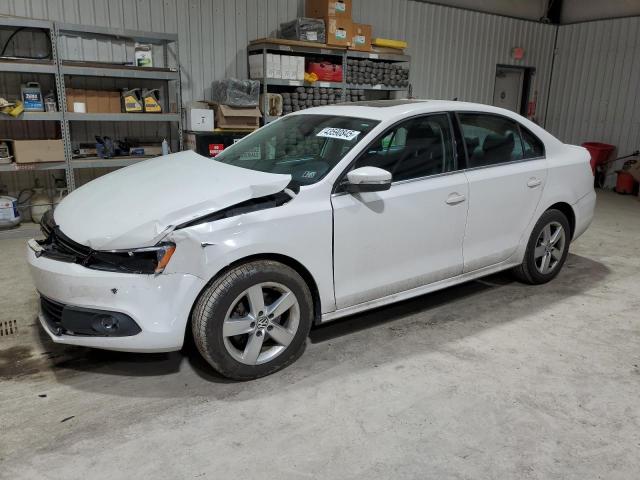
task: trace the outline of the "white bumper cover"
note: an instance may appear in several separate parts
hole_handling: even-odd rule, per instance
[[[572,240],[575,240],[585,232],[591,223],[593,219],[596,202],[596,195],[595,191],[592,191],[586,195],[573,205],[576,223],[573,238]]]
[[[132,352],[158,352],[179,350],[183,344],[185,329],[192,306],[206,282],[196,276],[185,274],[142,275],[91,270],[80,265],[62,262],[36,256],[33,250],[27,246],[27,257],[34,283],[39,293],[50,299],[66,305],[121,312],[131,317],[140,327],[142,331],[136,335],[124,337],[96,337],[65,335],[54,335],[40,314],[40,321],[54,342],[73,345]]]

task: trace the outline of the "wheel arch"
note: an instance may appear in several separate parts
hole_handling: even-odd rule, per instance
[[[314,315],[313,324],[319,323],[321,316],[321,303],[319,291],[316,280],[310,272],[305,266],[295,259],[286,255],[273,253],[259,253],[240,258],[233,261],[218,271],[202,288],[198,294],[190,310],[186,327],[185,336],[190,334],[193,309],[202,295],[210,285],[231,270],[243,264],[260,260],[270,260],[279,262],[291,268],[301,276],[309,288],[312,296]]]
[[[572,240],[575,231],[576,223],[576,216],[574,211],[570,204],[566,202],[557,202],[549,206],[545,211],[554,209],[559,211],[563,213],[566,217],[569,223],[570,229],[570,237]]]

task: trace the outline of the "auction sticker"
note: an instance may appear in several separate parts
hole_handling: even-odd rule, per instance
[[[322,137],[339,139],[343,140],[350,141],[357,137],[361,132],[347,129],[328,127],[326,127],[316,134],[317,137]]]

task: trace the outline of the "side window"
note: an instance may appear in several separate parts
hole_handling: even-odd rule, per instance
[[[467,150],[469,168],[494,165],[523,159],[524,155],[518,125],[515,121],[502,116],[477,113],[459,113],[458,117]]]
[[[520,126],[520,130],[522,137],[523,146],[524,152],[524,158],[537,158],[545,156],[544,144],[532,133],[524,127]]]
[[[399,124],[372,143],[361,157],[357,160],[354,168],[365,166],[375,166],[386,170],[392,173],[393,181],[398,181],[429,176],[454,170],[453,150],[448,118],[445,114],[436,114],[411,119]]]

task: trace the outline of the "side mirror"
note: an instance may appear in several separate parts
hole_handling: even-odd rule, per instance
[[[345,186],[345,190],[350,193],[369,192],[385,191],[390,189],[392,178],[392,174],[385,170],[377,167],[365,166],[353,170],[347,173],[347,180]]]

